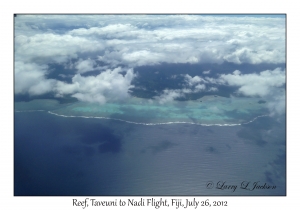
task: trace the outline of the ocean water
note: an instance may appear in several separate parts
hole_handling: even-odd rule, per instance
[[[150,126],[107,119],[91,118],[74,118],[57,116],[44,111],[16,112],[14,116],[14,195],[21,195],[113,195],[134,195],[138,196],[151,195],[286,195],[286,159],[285,116],[274,118],[267,116],[257,118],[253,122],[236,126],[204,126],[193,124],[159,124]],[[257,188],[253,189],[256,183]]]

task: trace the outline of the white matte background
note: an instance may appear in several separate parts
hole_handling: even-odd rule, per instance
[[[72,207],[72,198],[84,199],[86,197],[14,197],[13,188],[13,13],[20,13],[120,13],[223,13],[287,13],[287,19],[287,131],[287,197],[197,197],[197,200],[228,200],[228,209],[297,209],[298,203],[298,195],[300,191],[298,178],[299,176],[299,147],[297,131],[299,131],[299,122],[298,124],[299,112],[298,99],[299,95],[298,86],[300,87],[299,78],[299,69],[297,65],[300,59],[297,51],[299,48],[299,35],[300,31],[299,24],[300,19],[299,12],[299,5],[294,1],[281,1],[275,0],[271,1],[251,0],[253,1],[230,0],[225,1],[220,0],[200,1],[193,0],[175,1],[164,1],[160,0],[144,1],[136,1],[132,0],[128,1],[115,0],[103,1],[93,1],[89,0],[81,1],[63,1],[59,0],[43,1],[38,1],[30,0],[24,1],[17,0],[13,1],[2,1],[0,8],[1,14],[0,22],[1,30],[0,36],[1,46],[1,61],[0,94],[2,98],[1,103],[1,118],[0,122],[2,144],[0,148],[0,209],[30,209],[34,210],[49,209],[83,209],[80,207]],[[114,200],[114,198],[108,197],[92,197],[98,200]],[[102,207],[90,207],[86,209],[105,209]],[[129,209],[128,207],[118,207],[117,209]],[[176,209],[170,207],[158,209]],[[147,207],[145,209],[156,209],[153,207]],[[119,197],[124,200],[130,197]],[[165,197],[170,201],[171,197]],[[131,209],[142,209],[138,207]],[[182,197],[183,200],[189,197]],[[106,209],[115,209],[114,207]]]

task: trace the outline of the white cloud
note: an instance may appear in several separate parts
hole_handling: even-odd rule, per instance
[[[206,85],[203,83],[207,83],[207,81],[199,76],[197,76],[191,77],[190,75],[186,74],[185,76],[185,80],[187,84],[189,87],[195,89],[191,92],[197,93],[196,92],[204,91],[206,89]]]
[[[218,91],[218,88],[214,87],[210,87],[208,90],[208,91],[213,92]]]
[[[40,15],[36,16],[20,15],[16,21],[16,38],[17,54],[26,53],[26,58],[31,59],[37,57],[45,59],[49,57],[56,62],[63,62],[68,58],[75,58],[79,52],[92,52],[109,65],[113,66],[123,64],[133,67],[144,65],[152,65],[164,62],[173,63],[221,63],[225,61],[240,63],[285,63],[285,19],[281,18],[218,16],[183,15],[96,15],[92,16],[84,15]]]
[[[225,82],[225,81],[219,78],[217,78],[205,77],[205,81],[212,84],[224,84]]]
[[[192,90],[187,88],[182,88],[184,89],[179,89],[177,90],[185,94],[188,93],[193,93],[193,91]]]
[[[272,116],[279,114],[280,115],[285,113],[286,105],[286,100],[285,93],[286,92],[282,91],[279,93],[281,94],[273,95],[267,103],[267,105],[269,109]]]
[[[195,86],[195,91],[193,92],[198,92],[206,89],[206,86],[203,84],[199,84]]]
[[[28,91],[30,95],[41,95],[52,91],[55,86],[56,82],[56,80],[52,79],[46,79],[48,80],[44,80],[40,81],[36,84],[30,87]]]
[[[105,36],[109,38],[116,38],[124,36],[128,36],[128,34],[130,34],[134,35],[133,33],[136,29],[136,27],[135,27],[130,24],[113,24],[102,27],[92,27],[87,29],[85,28],[81,28],[72,30],[68,32],[69,34],[74,35],[85,36],[92,35]]]
[[[103,103],[108,100],[127,97],[131,82],[135,75],[132,70],[128,70],[124,76],[120,75],[121,70],[114,68],[121,66],[127,69],[145,65],[155,65],[163,63],[220,63],[227,61],[239,64],[244,63],[256,64],[265,63],[285,63],[285,18],[280,18],[217,16],[185,15],[34,15],[19,15],[15,22],[15,93],[37,95],[52,92],[59,96],[70,94],[80,100]],[[266,96],[285,83],[285,76],[283,72],[277,69],[270,71],[265,71],[258,74],[251,74],[245,75],[237,70],[232,74],[222,75],[218,78],[212,78],[186,75],[186,86],[180,90],[166,90],[158,99],[163,103],[193,92],[204,91],[218,91],[215,87],[207,88],[208,84],[225,84],[239,87],[239,93],[249,96]],[[56,63],[71,67],[78,72],[73,78],[71,84],[52,79],[47,79],[48,65]],[[90,77],[82,77],[80,73],[103,69],[114,69],[105,71],[96,76]],[[102,62],[103,66],[97,66],[95,58]],[[66,72],[60,72],[61,75],[70,75]],[[210,74],[209,69],[202,74]]]
[[[231,86],[239,86],[240,88],[238,89],[239,93],[240,93],[247,96],[259,96],[263,97],[268,95],[271,94],[274,89],[283,86],[285,83],[285,71],[283,71],[279,68],[277,68],[272,71],[271,70],[267,70],[263,71],[258,74],[242,74],[237,70],[232,73],[234,74],[222,74],[220,77],[221,81]]]
[[[57,96],[62,96],[66,94],[70,94],[79,100],[89,102],[95,102],[100,104],[104,104],[108,101],[118,101],[123,100],[129,97],[128,90],[132,87],[131,82],[135,76],[132,69],[127,70],[126,74],[124,76],[119,72],[124,71],[120,68],[117,68],[113,70],[107,70],[103,72],[96,76],[83,77],[79,74],[76,74],[72,79],[72,83],[70,84],[59,82],[56,87]]]
[[[183,75],[186,83],[185,87],[181,89],[165,89],[161,95],[154,97],[160,104],[168,103],[169,102],[173,101],[178,98],[183,97],[185,97],[185,94],[197,93],[198,92],[206,90],[206,85],[202,83],[208,83],[204,79],[198,76],[195,76],[193,77],[187,74],[185,75]],[[219,89],[215,88],[211,88],[207,91],[216,91]],[[170,77],[173,78],[173,77],[174,76]]]
[[[186,74],[185,76],[185,80],[189,86],[193,86],[199,83],[203,82],[205,83],[206,81],[199,76],[197,76],[191,77],[190,75]]]
[[[236,70],[232,73],[235,75],[240,75],[242,73],[238,70]]]
[[[95,67],[96,63],[95,61],[90,59],[89,57],[87,60],[80,59],[76,62],[75,67],[78,71],[78,73],[82,73],[90,71],[93,71],[94,69],[94,65]]]
[[[279,114],[284,113],[285,107],[285,94],[284,90],[285,80],[285,71],[280,69],[281,68],[277,68],[273,70],[266,70],[259,73],[246,74],[242,74],[239,70],[235,70],[232,74],[222,74],[217,78],[213,78],[205,77],[205,79],[198,76],[191,77],[189,74],[184,75],[186,83],[187,88],[172,90],[164,90],[163,94],[156,98],[162,103],[168,102],[173,100],[179,97],[183,97],[189,93],[196,93],[202,91],[206,91],[213,92],[218,91],[218,87],[211,87],[207,88],[206,85],[216,84],[217,85],[223,85],[236,86],[238,89],[238,93],[245,96],[256,97],[262,97],[268,100],[267,104],[269,108],[271,113]]]
[[[31,95],[39,95],[52,91],[53,88],[55,84],[55,80],[51,79],[46,80],[45,76],[47,72],[48,66],[46,65],[38,65],[34,63],[25,63],[18,61],[19,62],[15,62],[15,93],[17,94],[21,94],[28,93]]]
[[[285,113],[286,102],[285,99],[285,88],[284,88],[286,76],[284,71],[279,68],[272,70],[267,70],[263,71],[258,74],[241,74],[241,72],[237,70],[234,71],[233,74],[222,74],[219,79],[213,80],[221,84],[226,84],[232,86],[238,86],[238,93],[247,96],[253,97],[257,96],[262,97],[267,100],[267,106],[269,109],[271,115],[275,115],[280,114],[278,115]]]
[[[78,58],[79,53],[90,52],[95,52],[103,50],[105,48],[101,42],[80,37],[74,37],[70,35],[62,35],[47,33],[36,34],[31,36],[19,35],[16,31],[15,44],[15,59],[18,61],[30,62],[43,63],[51,63],[49,62],[62,63],[66,62],[72,58]]]
[[[183,94],[181,90],[173,90],[165,89],[161,95],[159,96],[154,97],[154,99],[155,99],[161,104],[163,104],[174,101],[174,99],[178,98],[183,96]]]

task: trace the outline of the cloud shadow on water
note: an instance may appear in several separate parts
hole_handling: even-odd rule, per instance
[[[218,152],[216,148],[212,146],[210,146],[206,148],[205,151],[212,154],[217,154]]]
[[[274,185],[279,188],[280,188],[279,193],[279,195],[286,195],[286,151],[282,151],[281,154],[277,155],[277,158],[273,161],[269,162],[267,169],[264,174],[266,182],[270,183]]]
[[[263,146],[267,143],[263,138],[262,132],[259,130],[252,129],[248,128],[243,128],[237,132],[237,136],[244,139],[249,140],[249,142],[255,143],[255,144],[259,146]]]
[[[72,145],[64,145],[62,148],[63,153],[67,154],[68,155],[79,156],[84,155],[88,157],[90,157],[94,155],[95,154],[95,150],[92,146]]]
[[[248,124],[243,124],[241,129],[237,132],[237,136],[255,144],[259,146],[263,146],[267,144],[267,140],[270,136],[267,132],[267,131],[279,126],[280,126],[280,124],[270,117],[261,117],[252,122]]]
[[[174,143],[173,143],[167,140],[164,140],[153,146],[150,146],[142,150],[141,153],[145,153],[147,151],[145,150],[149,150],[153,153],[151,154],[156,154],[167,150],[173,147],[179,145]]]

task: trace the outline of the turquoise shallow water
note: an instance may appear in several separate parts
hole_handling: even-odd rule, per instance
[[[186,123],[206,125],[211,125],[215,124],[222,125],[238,125],[242,123],[246,123],[260,116],[263,116],[267,114],[266,103],[258,103],[259,99],[257,98],[227,98],[216,96],[206,96],[200,99],[192,101],[174,101],[164,104],[160,104],[158,101],[138,98],[131,98],[125,101],[112,103],[107,103],[102,105],[94,103],[80,102],[69,104],[60,104],[53,100],[35,100],[28,102],[21,102],[15,103],[15,111],[25,111],[42,110],[50,112],[48,113],[66,117],[80,117],[118,120],[132,123],[152,125],[153,124],[180,123]]]

